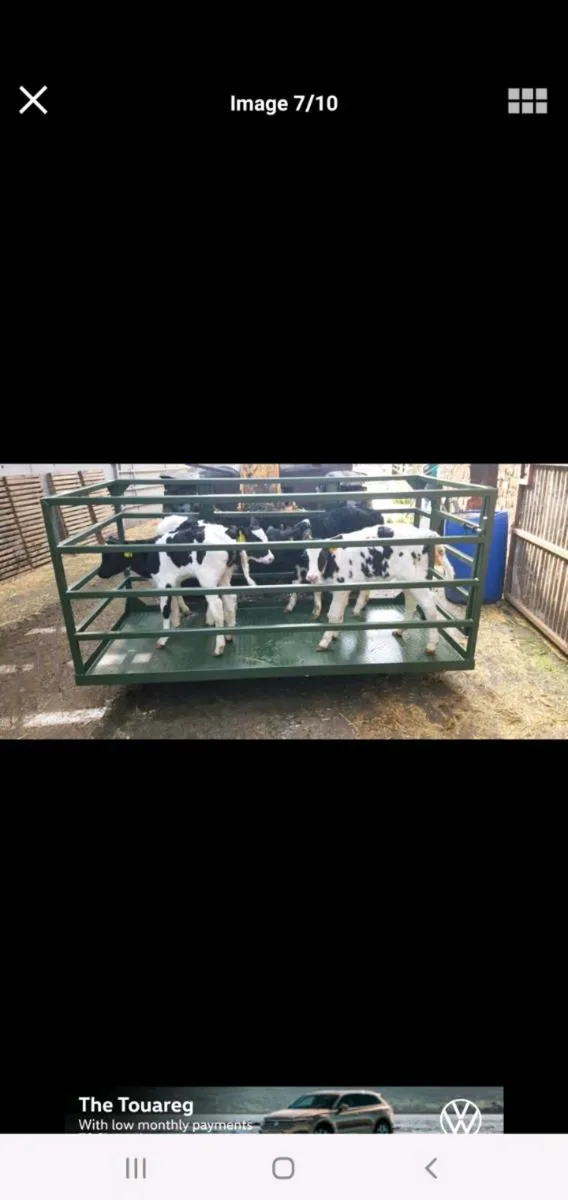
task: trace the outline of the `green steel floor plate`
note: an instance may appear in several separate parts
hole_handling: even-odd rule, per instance
[[[237,635],[236,640],[227,644],[223,656],[213,657],[215,633],[197,637],[172,638],[162,650],[154,645],[162,630],[160,611],[149,607],[147,612],[133,612],[124,618],[114,640],[103,648],[85,676],[75,676],[78,684],[181,681],[254,676],[273,677],[373,673],[423,673],[442,670],[472,669],[441,634],[436,657],[425,655],[427,630],[409,630],[403,644],[393,636],[391,629],[366,631],[361,621],[361,631],[343,631],[327,652],[318,652],[316,647],[327,624],[325,616],[311,632],[257,632]],[[239,605],[238,623],[264,625],[310,623],[311,603],[303,605],[299,602],[293,614],[285,616],[282,606],[254,604]],[[373,603],[365,612],[366,621],[402,620],[403,606]],[[204,613],[200,612],[182,622],[182,627],[204,627]],[[128,637],[131,631],[148,630],[148,640]],[[351,604],[345,619],[352,620]]]

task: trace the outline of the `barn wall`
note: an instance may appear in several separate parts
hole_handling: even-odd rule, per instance
[[[509,526],[511,527],[515,516],[518,488],[518,483],[520,476],[521,464],[511,463],[513,464],[499,464],[498,477],[498,493],[496,507],[497,511],[507,511],[509,515]],[[439,464],[439,477],[462,483],[470,483],[469,464]]]

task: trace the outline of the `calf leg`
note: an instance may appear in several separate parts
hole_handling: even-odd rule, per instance
[[[353,617],[359,617],[367,605],[369,601],[371,593],[368,591],[360,590],[353,612]]]
[[[322,610],[322,592],[315,592],[314,597],[312,613],[313,618],[317,619],[321,616]],[[287,613],[291,613],[294,609],[297,603],[298,597],[298,593],[293,593],[290,597],[288,604],[284,611]]]
[[[222,629],[224,625],[224,619],[223,604],[220,596],[208,596],[208,611],[206,617],[206,621],[209,625],[214,624],[216,628]],[[214,657],[223,654],[225,647],[225,637],[222,635],[218,635],[215,642]]]
[[[343,623],[345,611],[349,600],[349,591],[334,592],[328,615],[328,620],[332,623]],[[338,636],[338,631],[328,631],[323,636],[317,648],[320,651],[327,650],[331,644]]]
[[[412,592],[408,589],[404,589],[404,614],[405,620],[410,620],[415,616],[416,610],[416,592]],[[403,641],[406,631],[403,627],[400,629],[395,629],[392,631],[393,635]]]
[[[298,593],[293,593],[289,598],[288,603],[284,610],[286,613],[290,613],[294,610],[297,603],[298,597]],[[300,572],[298,568],[296,568],[296,582],[301,583],[301,577]]]
[[[255,582],[250,575],[249,568],[249,559],[246,551],[242,551],[240,554],[242,572],[248,585],[251,586],[256,586]]]
[[[172,611],[172,604],[175,600],[175,597],[167,596],[160,596],[160,608],[162,616],[164,634],[170,629],[170,618]],[[164,648],[168,640],[167,636],[162,636],[155,645],[159,648]],[[175,614],[179,616],[177,605],[175,607]],[[165,586],[171,588],[171,584]],[[174,618],[174,626],[175,624],[175,616]]]
[[[419,603],[425,614],[426,620],[436,620],[440,618],[432,591],[425,589],[421,589],[413,593],[415,606]],[[435,655],[439,641],[439,630],[431,628],[426,632],[428,633],[427,644],[425,650],[426,654],[431,655]]]
[[[186,617],[191,616],[191,611],[186,602],[185,597],[180,596],[176,599],[178,600],[179,608],[181,615]],[[183,582],[181,586],[184,586]]]
[[[236,626],[237,620],[237,595],[231,596],[227,595],[222,598],[225,625]],[[230,642],[234,640],[234,634],[225,634],[226,642]]]
[[[223,607],[224,621],[225,625],[232,626],[236,626],[237,622],[237,607],[238,599],[237,595],[231,595],[225,594],[221,597]],[[225,575],[221,578],[219,586],[230,586],[232,574],[232,569],[228,569]],[[225,634],[226,641],[231,642],[234,638],[234,634]]]

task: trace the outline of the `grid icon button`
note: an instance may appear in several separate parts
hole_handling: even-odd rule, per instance
[[[548,111],[548,88],[508,88],[508,113],[511,115],[517,115],[521,113],[526,115],[533,114],[546,114]]]

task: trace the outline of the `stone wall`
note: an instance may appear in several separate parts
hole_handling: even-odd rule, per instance
[[[521,464],[499,464],[497,510],[502,511],[506,510],[509,515],[509,529],[513,525],[515,516],[521,470]]]
[[[496,507],[497,511],[507,511],[509,515],[509,529],[512,525],[515,515],[521,464],[499,464],[498,477],[498,493]],[[439,464],[438,476],[442,479],[453,480],[460,483],[470,483],[469,464]]]

